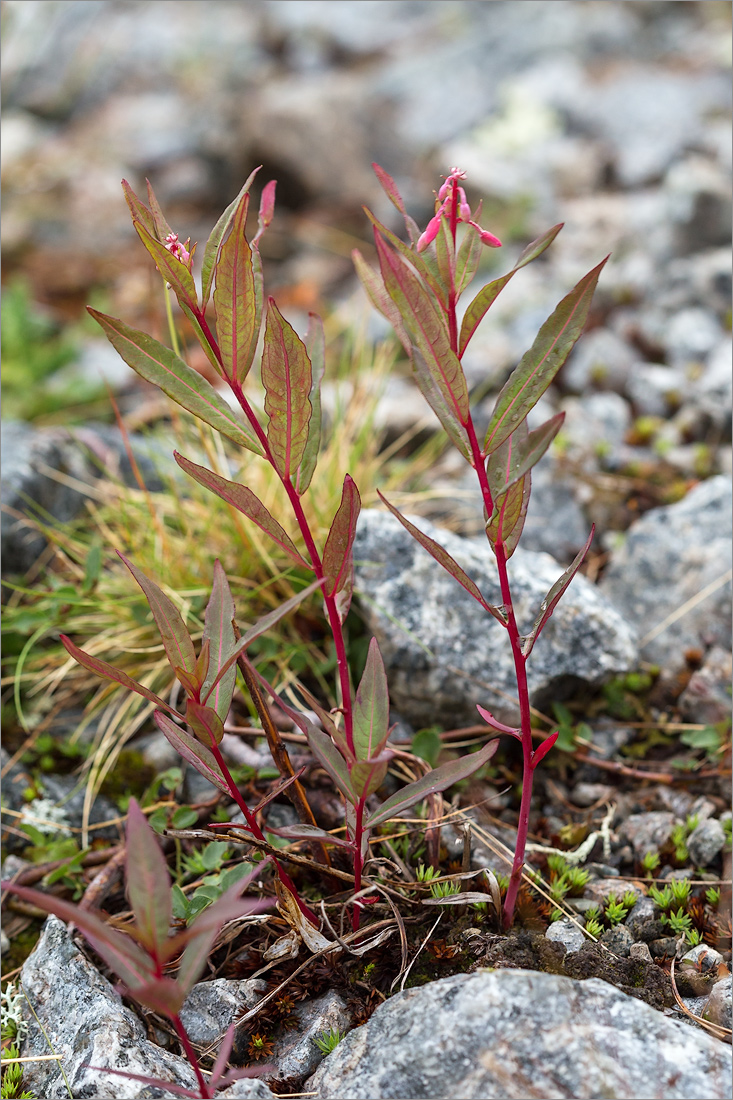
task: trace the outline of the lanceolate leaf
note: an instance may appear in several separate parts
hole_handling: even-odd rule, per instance
[[[438,277],[437,267],[434,258],[430,259],[428,253],[418,253],[414,248],[402,241],[399,237],[378,221],[365,206],[364,211],[374,227],[375,242],[385,240],[389,242],[396,250],[420,275],[436,296],[438,302],[442,299],[445,293]],[[408,231],[410,225],[408,220]]]
[[[375,813],[370,814],[364,825],[370,829],[385,822],[429,795],[442,791],[459,781],[468,777],[489,760],[498,747],[498,740],[493,740],[478,751],[443,765],[403,788],[384,802]]]
[[[162,240],[173,231],[164,216],[149,180],[146,180],[149,206],[155,227],[155,236]]]
[[[457,450],[473,465],[473,456],[468,434],[456,413],[452,404],[447,401],[428,364],[418,347],[413,344],[410,350],[414,374],[419,388]]]
[[[227,795],[231,795],[230,789],[215,758],[208,748],[185,730],[178,726],[165,714],[160,711],[154,711],[154,720],[169,742],[181,756],[185,760],[198,770],[207,780]]]
[[[179,466],[204,487],[209,489],[246,516],[275,541],[299,567],[311,568],[297,550],[291,539],[265,506],[251,490],[190,461],[174,451],[174,456]]]
[[[351,788],[346,762],[328,736],[321,730],[306,719],[305,721],[308,744],[314,755],[347,800],[352,803],[356,803],[356,798]]]
[[[132,216],[134,222],[140,222],[152,237],[158,236],[154,217],[151,211],[145,206],[133,191],[128,181],[122,179],[122,184],[123,192]]]
[[[245,235],[249,198],[249,194],[245,192],[233,217],[229,235],[221,247],[215,270],[214,302],[217,321],[217,337],[226,376],[243,384],[252,364],[258,340],[261,316],[257,313],[251,250]]]
[[[383,662],[376,639],[372,638],[370,643],[364,672],[355,697],[353,709],[353,731],[354,749],[357,760],[366,761],[380,754],[387,740],[389,733],[389,699],[387,679]]]
[[[131,991],[154,977],[154,964],[142,948],[126,935],[111,928],[92,912],[52,895],[4,881],[1,886],[3,890],[9,892],[68,923],[73,922],[97,952]]]
[[[456,288],[459,295],[473,278],[479,265],[484,246],[476,229],[468,224],[465,228],[465,234],[458,251],[456,259]],[[480,222],[480,209],[475,216],[475,221]],[[459,349],[461,354],[463,349]]]
[[[378,757],[368,760],[360,760],[351,765],[349,771],[351,786],[358,799],[365,799],[379,788],[383,782],[387,773],[389,760],[393,759],[391,753],[382,753]]]
[[[60,640],[71,657],[88,670],[104,678],[120,684],[142,696],[165,710],[173,716],[182,717],[166,702],[149,689],[135,681],[131,677],[102,660],[88,654],[75,646],[67,636],[62,634]]]
[[[561,412],[534,430],[515,440],[518,432],[513,433],[506,442],[490,456],[487,470],[495,511],[501,503],[503,495],[531,469],[533,468],[544,454],[562,426],[566,414]],[[504,461],[500,461],[500,456],[504,456]]]
[[[164,949],[169,933],[171,917],[171,883],[165,859],[153,832],[133,797],[129,805],[126,832],[126,865],[127,891],[142,946],[157,960],[164,959]]]
[[[217,558],[214,564],[212,592],[206,610],[202,649],[208,643],[209,654],[207,668],[201,692],[206,696],[221,667],[229,656],[235,644],[235,637],[233,623],[235,607],[225,572]],[[236,680],[236,667],[232,667],[229,672],[217,685],[213,692],[208,705],[214,708],[222,722],[226,720],[230,708]]]
[[[526,517],[531,488],[531,472],[527,472],[521,480],[513,485],[503,497],[499,506],[487,527],[487,534],[496,553],[497,544],[502,544],[504,555],[507,559],[511,557],[519,541]]]
[[[221,242],[229,227],[242,199],[249,189],[256,175],[261,168],[257,167],[250,175],[237,196],[229,205],[218,220],[208,240],[203,253],[202,270],[202,294],[203,308],[205,308],[210,296],[213,279],[213,273]]]
[[[467,309],[462,322],[459,339],[459,354],[461,357],[480,322],[501,291],[512,278],[514,274],[544,252],[562,229],[561,222],[525,248],[511,272],[485,285],[478,293]]]
[[[361,505],[360,497],[355,483],[348,473],[344,480],[341,502],[330,528],[323,554],[323,569],[326,580],[324,591],[325,596],[332,596],[340,591],[350,580],[353,569],[352,549],[356,531],[356,525]]]
[[[220,668],[207,695],[202,697],[202,703],[206,704],[216,686],[234,664],[239,656],[254,639],[265,633],[277,622],[300,604],[309,594],[317,589],[324,581],[316,580],[311,584],[271,612],[264,616],[247,631],[236,644],[230,655]]]
[[[296,488],[299,495],[303,494],[309,486],[317,463],[321,439],[321,385],[325,369],[325,339],[322,320],[312,312],[309,316],[309,324],[305,340],[306,350],[311,363],[312,383],[309,397],[312,412],[308,428],[307,441],[296,479]]]
[[[197,295],[194,281],[190,269],[168,249],[156,236],[151,234],[140,221],[134,220],[134,226],[143,243],[153,259],[159,272],[166,282],[170,284],[180,302],[185,303],[193,309],[197,308]]]
[[[596,527],[593,525],[588,539],[571,564],[549,590],[540,607],[540,611],[531,631],[522,641],[522,652],[525,657],[529,656],[536,641],[554,609],[580,567],[591,545]]]
[[[267,831],[288,840],[316,840],[321,841],[350,849],[352,846],[349,842],[322,829],[308,824],[299,824],[275,828],[268,823]]]
[[[454,280],[454,247],[448,219],[442,216],[438,233],[434,243],[437,268],[441,284],[444,288],[444,301]]]
[[[195,699],[188,699],[186,713],[186,719],[197,739],[204,745],[208,747],[220,744],[224,733],[223,722],[213,708],[197,703]]]
[[[553,747],[559,736],[559,731],[556,731],[538,746],[532,753],[531,763],[532,769],[536,768],[541,761]]]
[[[304,344],[287,321],[281,315],[274,301],[271,297],[268,303],[261,371],[262,381],[265,391],[265,410],[269,418],[267,434],[274,461],[281,476],[286,479],[293,478],[302,459],[308,438],[308,427],[312,412],[310,397],[312,378],[311,366]]]
[[[383,189],[390,200],[403,217],[406,217],[406,209],[401,195],[392,177],[377,163],[373,162],[372,167]]]
[[[127,364],[146,380],[154,384],[185,409],[237,444],[261,456],[263,451],[250,427],[239,420],[211,384],[164,345],[141,331],[133,329],[122,322],[88,307],[88,311],[101,325],[110,341]]]
[[[408,355],[411,349],[411,341],[405,329],[399,310],[389,295],[379,274],[368,265],[357,248],[352,253],[352,259],[358,275],[374,307],[387,319]]]
[[[506,626],[506,618],[500,609],[488,604],[475,583],[441,545],[421,531],[401,514],[378,490],[380,498],[390,511],[406,529],[443,567],[479,604],[502,624]]]
[[[511,434],[534,406],[550,384],[583,331],[596,285],[607,258],[581,279],[576,286],[559,304],[551,316],[543,325],[531,349],[525,354],[500,393],[488,428],[484,448],[485,453],[491,453]]]
[[[141,587],[150,607],[170,663],[173,669],[179,666],[191,674],[196,673],[196,656],[193,644],[180,614],[174,604],[156,584],[148,578],[129,560],[117,550],[118,555]]]
[[[429,292],[410,269],[376,234],[375,239],[385,286],[400,312],[407,329],[423,357],[428,370],[447,404],[461,424],[467,424],[469,416],[469,397],[465,378],[459,359],[451,347],[446,321]]]

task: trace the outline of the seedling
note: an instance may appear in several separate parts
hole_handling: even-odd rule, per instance
[[[264,861],[233,886],[184,931],[170,936],[172,910],[171,883],[166,863],[153,832],[133,798],[128,811],[126,839],[126,863],[127,891],[135,923],[130,935],[112,928],[93,913],[64,900],[11,882],[2,882],[3,889],[66,921],[72,921],[99,955],[121,980],[132,998],[170,1020],[195,1074],[199,1090],[198,1094],[169,1083],[118,1071],[109,1071],[189,1096],[197,1096],[209,1100],[218,1088],[243,1076],[253,1076],[250,1070],[234,1070],[224,1074],[234,1038],[234,1024],[224,1039],[211,1078],[206,1081],[180,1016],[180,1010],[191,989],[205,968],[208,955],[223,924],[230,920],[262,911],[272,905],[271,899],[244,899],[239,896],[262,871]],[[175,978],[166,975],[167,966],[180,954]]]
[[[720,899],[720,889],[716,887],[709,887],[706,891],[705,895],[707,901],[711,906],[716,907],[719,905]]]
[[[660,857],[658,852],[654,851],[648,851],[644,856],[642,860],[642,867],[646,873],[647,878],[653,877],[653,872],[659,868],[660,864]]]
[[[314,1041],[320,1052],[325,1055],[330,1054],[342,1040],[346,1036],[337,1028],[321,1032],[320,1036],[316,1037]]]
[[[586,917],[585,929],[589,935],[597,939],[603,934],[603,927],[596,918],[592,918]]]
[[[422,233],[408,213],[393,179],[376,164],[374,170],[388,198],[403,217],[409,245],[366,211],[373,226],[380,274],[372,270],[358,251],[354,252],[355,265],[372,302],[390,322],[411,361],[417,383],[454,446],[475,471],[483,499],[486,534],[495,556],[502,598],[501,606],[491,606],[475,583],[441,545],[423,533],[382,497],[391,514],[507,632],[516,676],[520,719],[518,727],[506,726],[481,706],[478,712],[495,732],[518,738],[523,748],[522,793],[515,856],[504,908],[505,925],[512,922],[524,862],[534,771],[558,739],[556,731],[534,749],[526,664],[533,647],[589,549],[594,534],[544,598],[532,627],[525,634],[516,619],[508,566],[522,532],[531,490],[531,469],[545,453],[563,424],[562,412],[530,432],[526,418],[547,389],[582,332],[604,260],[589,272],[556,308],[498,396],[483,442],[479,442],[461,359],[486,312],[516,272],[545,252],[563,226],[557,225],[527,247],[509,272],[484,286],[468,306],[459,324],[458,301],[477,271],[484,246],[500,247],[501,241],[479,225],[480,208],[472,212],[461,184],[466,174],[454,167],[437,193],[435,214]]]
[[[662,916],[661,919],[662,923],[669,925],[671,931],[677,934],[685,934],[689,933],[691,929],[691,919],[681,906],[676,912],[671,912]]]
[[[629,908],[616,899],[615,895],[610,894],[607,899],[605,911],[605,916],[610,925],[614,926],[622,922],[628,914]]]

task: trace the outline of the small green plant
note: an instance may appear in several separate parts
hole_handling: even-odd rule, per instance
[[[590,918],[586,915],[585,929],[588,933],[590,935],[597,939],[603,934],[603,927],[596,918]]]
[[[19,1058],[19,1049],[15,1044],[11,1044],[3,1049],[2,1070],[2,1082],[0,1086],[0,1097],[4,1100],[34,1100],[34,1094],[23,1090],[23,1064],[18,1062],[14,1063],[10,1060]]]
[[[671,931],[676,934],[687,934],[691,929],[692,925],[690,917],[681,906],[676,912],[670,911],[668,914],[664,914],[661,918],[662,923],[668,924]]]
[[[670,884],[666,884],[662,889],[654,885],[649,888],[649,895],[655,903],[661,910],[665,911],[669,910],[674,900]]]
[[[720,902],[720,889],[717,887],[709,887],[705,892],[706,902],[713,907],[717,907]]]
[[[660,867],[660,857],[658,851],[647,851],[642,860],[642,867],[648,878],[653,877],[653,873]]]
[[[605,918],[611,926],[615,926],[623,921],[627,915],[629,910],[628,906],[624,905],[622,901],[617,901],[615,894],[610,894],[607,899],[605,910]]]
[[[460,893],[461,888],[459,882],[449,881],[442,882],[430,882],[430,891],[433,898],[442,898],[452,896]]]
[[[314,1041],[320,1052],[325,1055],[330,1054],[343,1039],[346,1035],[337,1028],[336,1029],[324,1030]]]
[[[703,934],[697,928],[691,928],[685,931],[685,940],[690,947],[694,947],[703,942]]]
[[[435,868],[431,866],[426,866],[422,864],[417,866],[416,875],[417,882],[429,883],[440,876],[440,872]]]
[[[726,818],[721,818],[721,822],[726,838],[725,842],[727,851],[731,850],[733,834],[733,819],[729,816]]]
[[[673,905],[685,905],[690,897],[692,888],[689,879],[671,879],[669,882]]]
[[[550,922],[554,923],[564,918],[565,915],[561,909],[553,908],[550,914]]]
[[[577,867],[570,867],[565,873],[568,884],[568,894],[572,897],[578,897],[582,895],[587,884],[590,878],[590,874],[587,870]]]
[[[684,823],[674,827],[670,835],[670,841],[674,848],[674,858],[679,863],[684,863],[688,858],[689,854],[686,843],[688,831]]]
[[[626,890],[622,896],[621,903],[630,911],[635,906],[637,899],[636,893],[632,890]]]
[[[570,888],[570,884],[566,875],[562,874],[551,881],[549,888],[549,892],[551,897],[554,901],[559,902],[569,893]]]

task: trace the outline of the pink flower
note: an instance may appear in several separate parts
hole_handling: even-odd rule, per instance
[[[417,251],[421,252],[436,238],[440,229],[441,217],[450,215],[454,184],[466,178],[466,173],[454,166],[446,178],[438,193],[438,199],[442,202],[417,243]],[[483,244],[492,247],[501,247],[501,241],[494,235],[488,231],[481,228],[471,217],[471,212],[463,187],[457,185],[458,197],[457,221],[470,225],[477,231]]]
[[[187,250],[190,243],[190,237],[183,245],[179,240],[178,234],[174,233],[169,233],[164,240],[163,244],[169,252],[190,269],[192,261],[192,254]]]

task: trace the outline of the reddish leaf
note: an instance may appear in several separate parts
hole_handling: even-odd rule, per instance
[[[387,319],[408,355],[411,355],[411,341],[405,329],[399,310],[388,293],[381,278],[366,262],[358,249],[353,249],[352,258],[357,273],[374,307]]]
[[[233,624],[235,607],[225,572],[217,558],[214,564],[212,592],[206,610],[202,649],[208,648],[208,658],[202,683],[202,691],[205,696],[223,664],[230,654],[236,642]],[[230,671],[217,685],[209,701],[209,706],[213,707],[222,722],[226,720],[230,707],[236,680],[236,668],[232,667]]]
[[[445,290],[440,281],[435,260],[429,253],[418,253],[414,248],[402,241],[399,237],[380,222],[375,217],[365,206],[364,211],[374,227],[375,242],[385,240],[389,242],[393,247],[421,277],[434,293],[437,301],[444,303]],[[408,218],[407,223],[411,237],[413,237],[412,227],[414,223]]]
[[[156,584],[148,578],[127,558],[117,550],[118,555],[141,587],[153,614],[156,625],[160,633],[169,662],[173,669],[180,667],[192,675],[196,673],[196,656],[193,644],[180,614],[174,604]]]
[[[528,657],[544,626],[552,614],[557,604],[584,560],[593,540],[596,525],[593,525],[588,539],[571,564],[549,590],[540,607],[540,611],[531,631],[522,641],[522,655]]]
[[[521,731],[515,727],[510,727],[498,721],[491,712],[477,704],[477,709],[484,720],[495,730],[501,733],[512,736],[521,740]]]
[[[88,307],[88,311],[103,328],[108,338],[126,363],[143,378],[153,383],[185,409],[237,444],[261,456],[263,451],[251,428],[239,420],[209,382],[161,343],[144,333],[127,326],[121,321]]]
[[[265,391],[265,410],[269,418],[267,434],[274,461],[278,471],[285,480],[294,476],[303,457],[308,437],[308,427],[312,412],[310,397],[312,378],[311,365],[304,345],[292,327],[281,315],[274,301],[271,297],[268,303],[261,371],[262,381]]]
[[[556,731],[544,741],[533,751],[531,759],[531,766],[534,770],[550,750],[556,742],[560,731]]]
[[[435,559],[480,605],[503,625],[506,626],[506,617],[502,610],[491,605],[486,601],[475,583],[441,545],[421,531],[394,508],[378,490],[379,497],[390,511],[406,529]]]
[[[377,163],[373,162],[371,166],[381,185],[387,196],[403,217],[407,216],[403,199],[392,177]]]
[[[171,1093],[177,1096],[189,1097],[193,1100],[200,1100],[201,1092],[197,1087],[196,1091],[160,1078],[150,1077],[145,1075],[137,1074],[107,1066],[102,1068],[85,1063],[85,1068],[104,1074],[111,1074],[164,1090],[164,1092]],[[209,1093],[210,1097],[215,1094]]]
[[[320,828],[307,824],[300,824],[275,828],[268,823],[267,831],[285,839],[294,840],[316,840],[351,849],[352,845],[347,841]]]
[[[408,808],[429,795],[442,791],[472,774],[487,762],[498,748],[498,740],[493,740],[477,752],[467,755],[443,765],[414,782],[409,784],[385,801],[377,811],[369,816],[365,823],[366,828],[371,829],[399,815],[401,811]]]
[[[531,472],[527,472],[521,480],[513,485],[506,494],[492,520],[487,526],[487,534],[494,550],[498,544],[502,544],[506,559],[511,557],[518,543],[525,522],[531,491]]]
[[[383,753],[378,757],[367,760],[358,760],[349,767],[350,783],[353,791],[357,798],[361,800],[365,799],[379,788],[383,782],[387,773],[389,761],[392,759],[393,753]]]
[[[9,882],[3,881],[2,889],[14,894],[45,912],[53,914],[63,921],[74,923],[97,952],[131,991],[150,980],[155,974],[154,963],[144,950],[128,936],[110,927],[94,914],[60,898]]]
[[[184,935],[188,940],[179,965],[177,981],[186,996],[203,972],[215,941],[225,923],[272,907],[274,900],[267,898],[244,899],[239,897],[253,881],[260,878],[263,870],[269,861],[269,857],[256,864],[252,871],[234,884],[212,905],[208,907],[197,917]]]
[[[123,672],[115,668],[103,660],[91,656],[74,645],[67,636],[62,634],[59,639],[71,657],[88,670],[104,678],[117,683],[142,696],[167,711],[174,717],[183,717],[166,702],[149,689],[135,681]]]
[[[251,250],[245,235],[249,198],[246,192],[241,199],[233,218],[229,235],[221,248],[215,268],[215,288],[213,296],[217,322],[217,337],[226,376],[242,384],[251,367],[258,341],[261,317],[257,311]]]
[[[326,582],[324,589],[325,595],[332,596],[341,589],[350,577],[353,568],[352,551],[361,504],[359,492],[353,479],[347,474],[344,479],[341,501],[329,531],[325,545],[322,564]]]
[[[387,679],[382,658],[376,638],[372,638],[369,646],[366,664],[353,704],[353,732],[354,750],[358,761],[369,761],[380,754],[389,736],[389,699]]]
[[[219,252],[220,245],[244,196],[248,192],[251,185],[260,168],[259,166],[251,173],[235,199],[229,205],[218,220],[208,240],[204,250],[202,265],[202,294],[203,308],[205,308],[210,296],[213,279],[214,268]]]
[[[158,239],[155,233],[151,234],[144,224],[133,217],[133,223],[142,242],[153,259],[160,274],[163,278],[172,288],[179,302],[187,304],[193,311],[198,309],[197,295],[193,276],[186,264],[171,252],[162,241]]]
[[[553,241],[563,227],[561,223],[551,229],[524,249],[513,269],[507,274],[485,285],[478,293],[467,309],[462,322],[459,340],[459,355],[462,356],[479,323],[499,294],[516,272],[538,257]]]
[[[197,703],[195,699],[188,698],[186,712],[186,719],[198,741],[207,747],[220,744],[224,733],[222,720],[213,708]]]
[[[484,247],[477,229],[468,224],[465,228],[465,233],[456,257],[456,289],[458,294],[462,293],[465,288],[472,280],[478,268],[483,252]],[[474,220],[478,223],[480,219],[480,206]]]
[[[156,197],[150,181],[146,179],[149,207],[155,226],[155,235],[160,241],[173,232],[170,226],[166,220]]]
[[[452,406],[447,402],[424,357],[416,345],[412,345],[410,352],[412,359],[413,370],[418,387],[456,448],[470,464],[475,465],[468,433],[461,423]]]
[[[205,704],[216,686],[233,665],[239,656],[254,639],[265,633],[277,622],[295,608],[311,593],[322,584],[323,580],[317,580],[271,612],[264,616],[246,632],[236,644],[234,649],[219,670],[208,693],[201,701]]]
[[[190,461],[174,450],[174,457],[179,466],[200,484],[215,493],[222,499],[246,516],[275,541],[299,567],[312,568],[298,552],[292,541],[279,523],[251,490]]]
[[[126,864],[127,892],[136,923],[140,942],[153,958],[159,961],[163,958],[165,944],[169,933],[171,918],[171,884],[166,862],[154,833],[141,811],[136,800],[132,798],[129,804],[126,831]]]
[[[346,762],[333,743],[327,735],[306,719],[304,719],[306,735],[309,747],[321,765],[331,778],[348,802],[355,803],[357,799],[352,789]]]
[[[167,739],[181,756],[185,760],[198,770],[201,775],[220,790],[231,797],[231,790],[214,756],[208,748],[185,730],[178,726],[165,714],[160,711],[155,711],[153,716],[156,723]]]
[[[580,336],[586,322],[593,294],[606,258],[579,281],[574,288],[559,304],[551,316],[542,326],[532,347],[524,356],[509,378],[498,397],[487,432],[484,448],[485,453],[490,453],[503,443],[534,406],[550,384]]]
[[[566,414],[562,411],[528,434],[523,431],[519,435],[516,430],[506,443],[492,453],[489,459],[487,470],[495,511],[501,503],[503,495],[529,471],[533,468],[544,454],[562,426]]]
[[[128,181],[123,179],[122,184],[123,192],[132,216],[134,222],[139,221],[147,230],[150,235],[154,237],[159,235],[156,227],[155,220],[151,212],[141,201],[132,189]]]
[[[467,385],[459,359],[451,347],[447,324],[433,297],[413,272],[382,240],[377,233],[375,240],[385,286],[399,310],[407,330],[422,356],[429,372],[446,403],[461,424],[466,424],[470,415]]]
[[[312,412],[309,424],[306,444],[296,478],[296,488],[299,495],[303,494],[309,486],[317,463],[321,439],[321,384],[325,369],[325,339],[323,325],[319,317],[311,312],[309,316],[309,324],[305,340],[306,350],[311,363],[312,382],[309,396]]]

